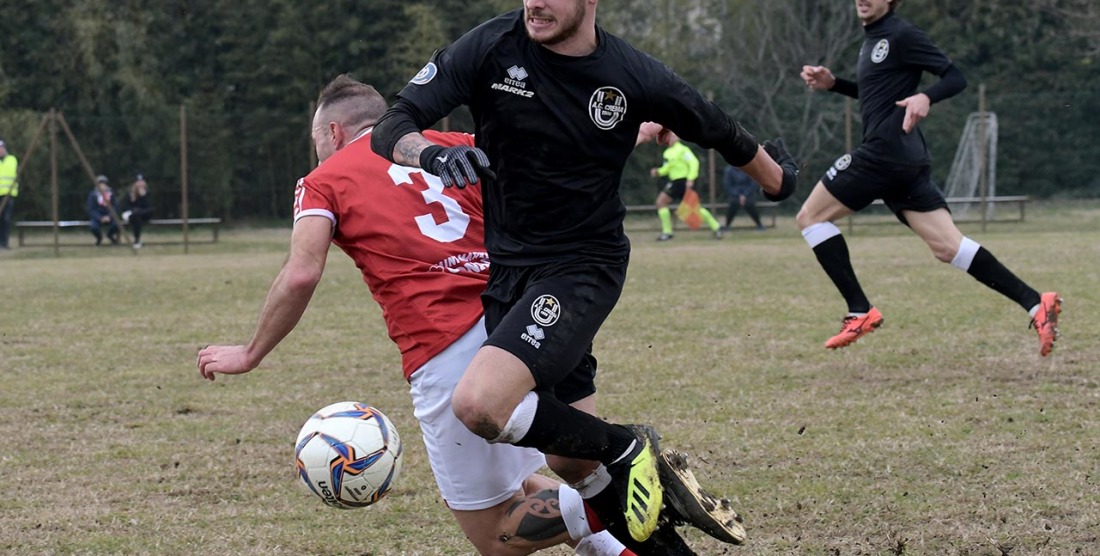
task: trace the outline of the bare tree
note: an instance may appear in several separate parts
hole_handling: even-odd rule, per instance
[[[1094,0],[1043,0],[1041,4],[1042,8],[1063,17],[1067,22],[1071,36],[1084,39],[1088,47],[1088,55],[1095,56],[1100,55],[1100,5]]]
[[[823,96],[807,90],[798,76],[804,64],[825,65],[841,73],[854,65],[855,45],[863,34],[848,2],[820,2],[812,0],[794,0],[788,1],[752,0],[731,16],[725,25],[729,46],[722,61],[726,69],[724,87],[753,111],[744,118],[754,124],[754,128],[786,137],[796,157],[803,161],[814,158],[824,147],[835,151],[843,129],[843,110],[822,110],[818,105]],[[852,60],[843,59],[844,54],[851,54]]]

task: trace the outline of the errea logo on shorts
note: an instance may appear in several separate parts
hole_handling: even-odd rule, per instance
[[[541,346],[541,340],[545,339],[545,334],[544,330],[536,325],[532,324],[526,327],[526,331],[520,335],[522,339],[538,350]]]
[[[596,90],[590,98],[589,111],[590,117],[597,127],[603,130],[611,130],[624,119],[627,109],[627,101],[621,90],[611,86],[605,86]]]
[[[560,316],[561,310],[560,303],[554,296],[546,294],[541,296],[534,301],[531,307],[531,316],[537,324],[546,327],[551,326],[557,322]]]
[[[876,64],[880,63],[885,60],[889,53],[890,47],[889,41],[886,39],[881,39],[875,46],[871,55],[871,61]]]
[[[838,172],[845,170],[850,166],[852,159],[851,154],[845,154],[837,159],[834,163],[832,167],[830,167],[826,173],[826,175],[830,180],[835,178]]]

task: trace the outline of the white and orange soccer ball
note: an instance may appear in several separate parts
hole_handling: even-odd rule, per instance
[[[381,411],[367,404],[349,401],[331,404],[314,413],[300,430],[295,445],[295,463],[297,472],[303,484],[329,506],[345,509],[366,507],[379,501],[389,493],[400,475],[402,463],[402,442],[394,425]]]

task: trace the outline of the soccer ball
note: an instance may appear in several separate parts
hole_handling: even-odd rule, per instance
[[[356,402],[339,402],[327,406],[313,414],[300,430],[295,446],[295,463],[297,472],[305,486],[327,505],[344,509],[365,507],[377,502],[387,495],[400,475],[403,451],[400,436],[391,422],[381,411],[367,404]]]

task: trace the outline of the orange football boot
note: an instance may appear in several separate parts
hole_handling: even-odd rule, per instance
[[[1061,311],[1062,298],[1055,292],[1042,293],[1039,308],[1031,321],[1029,328],[1036,329],[1040,344],[1040,355],[1045,357],[1050,354],[1059,335],[1058,318]]]
[[[883,324],[884,320],[882,315],[876,308],[872,307],[868,313],[862,316],[848,315],[843,320],[840,332],[825,342],[825,347],[829,349],[835,349],[845,347],[853,343],[860,338],[872,332]]]

